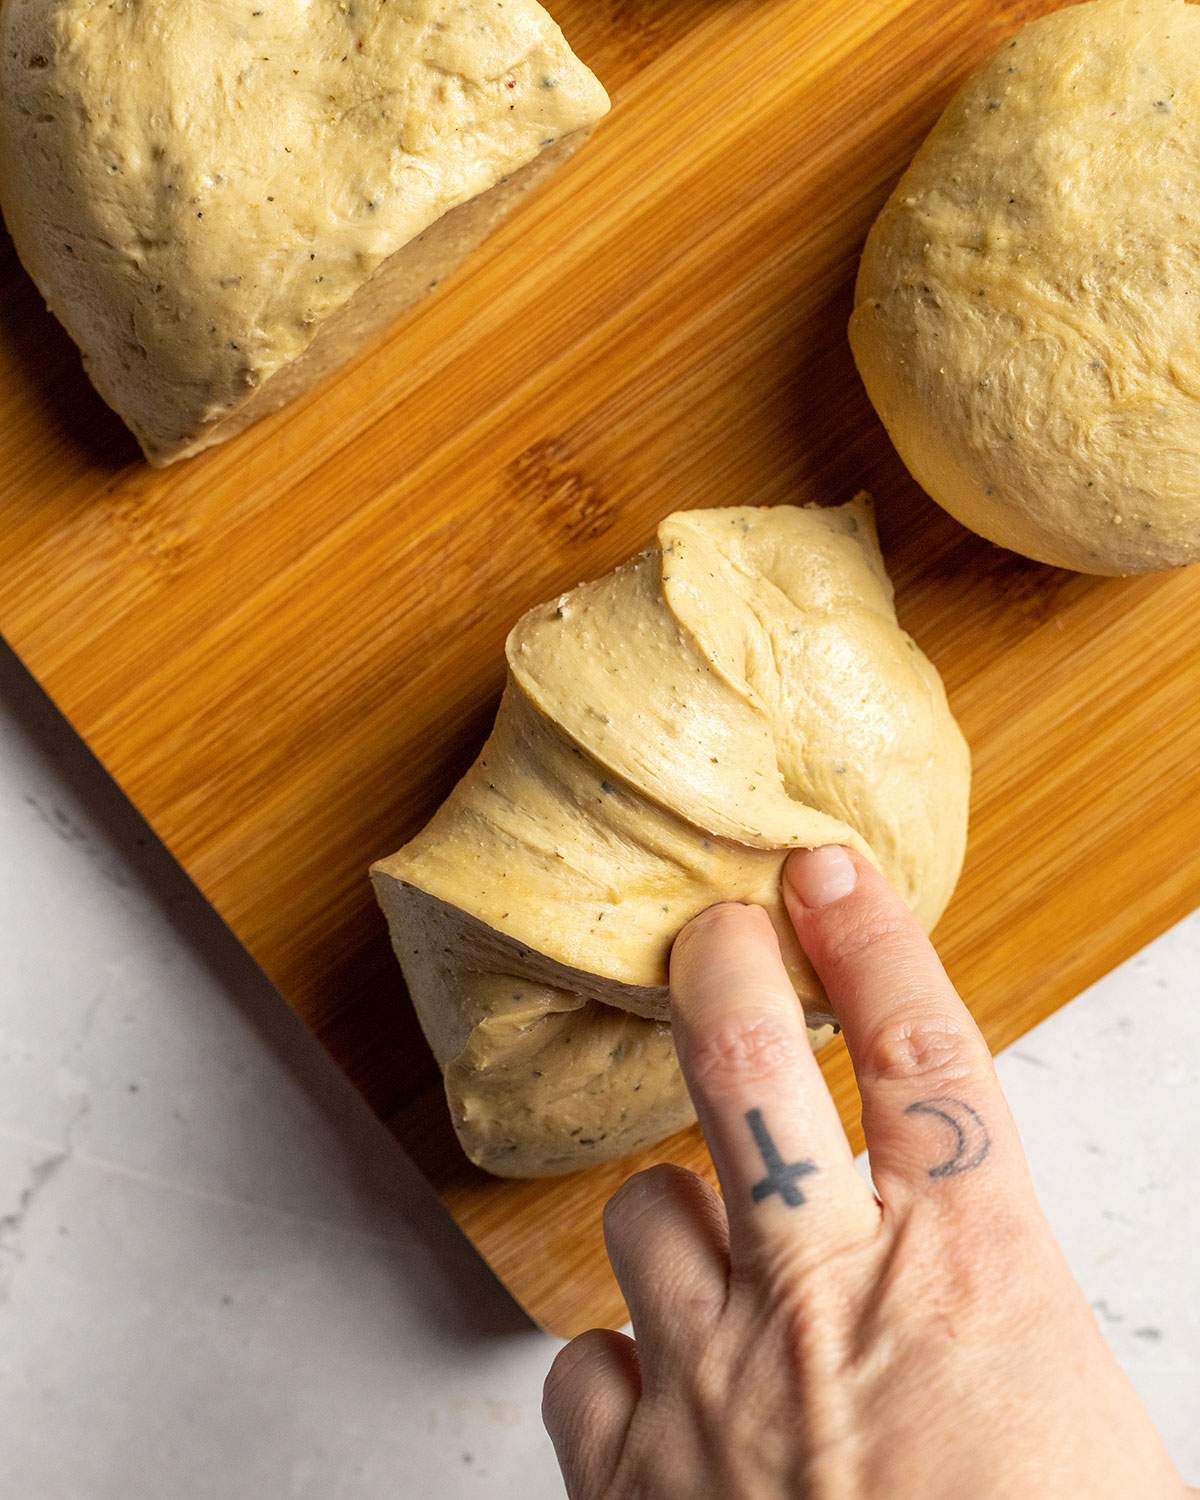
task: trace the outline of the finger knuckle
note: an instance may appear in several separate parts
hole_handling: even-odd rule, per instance
[[[586,1379],[587,1373],[607,1352],[608,1333],[601,1329],[592,1329],[575,1337],[560,1350],[552,1362],[543,1384],[542,1408],[545,1415],[558,1416],[571,1404],[574,1391]]]
[[[672,1163],[656,1164],[627,1178],[605,1204],[604,1215],[605,1227],[636,1220],[645,1212],[658,1206],[665,1198],[694,1192],[700,1181],[695,1174]]]
[[[1031,1267],[1046,1263],[1049,1246],[1038,1215],[1031,1213],[1028,1200],[1009,1201],[1002,1191],[967,1213],[939,1198],[922,1197],[908,1205],[904,1216],[916,1224],[906,1235],[905,1280],[921,1304],[987,1311],[1003,1299],[1016,1311],[1012,1266]]]
[[[870,1033],[857,1067],[860,1083],[868,1084],[938,1080],[948,1082],[962,1079],[974,1073],[979,1068],[981,1044],[970,1029],[942,1011],[918,1006],[881,1023]]]
[[[690,1067],[693,1081],[709,1094],[737,1088],[749,1083],[770,1082],[788,1075],[800,1059],[797,1032],[777,1018],[757,1014],[727,1017],[696,1040],[691,1048]]]
[[[737,1380],[737,1361],[731,1357],[730,1339],[711,1334],[702,1341],[696,1340],[695,1355],[680,1370],[678,1378],[688,1406],[709,1430],[718,1430],[729,1414],[731,1391]]]

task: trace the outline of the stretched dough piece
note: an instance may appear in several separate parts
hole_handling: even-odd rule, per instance
[[[626,1154],[683,1126],[693,1117],[671,1045],[666,984],[669,945],[684,922],[719,899],[754,901],[769,910],[811,1025],[827,1023],[824,997],[783,913],[778,878],[786,850],[837,841],[852,845],[880,864],[928,928],[940,915],[958,877],[965,841],[970,760],[934,668],[897,624],[866,496],[839,508],[738,508],[676,513],[658,527],[657,545],[608,575],[527,613],[507,639],[508,681],[491,736],[475,764],[419,836],[371,871],[418,1014],[444,1075],[454,1125],[470,1159],[500,1176],[546,1176]]]
[[[222,441],[319,381],[440,280],[542,178],[578,145],[608,108],[607,95],[536,0],[261,0],[120,0],[6,0],[0,12],[0,202],[21,259],[78,345],[95,386],[131,427],[152,464],[163,465]]]
[[[997,543],[1045,562],[1097,574],[1133,574],[1200,561],[1200,195],[1200,7],[1177,0],[1097,0],[1057,11],[1027,26],[976,73],[959,92],[897,186],[867,239],[849,335],[865,386],[905,463],[922,487],[960,522]]]

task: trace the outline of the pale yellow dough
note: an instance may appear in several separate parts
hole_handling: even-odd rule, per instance
[[[685,921],[720,899],[746,900],[768,908],[812,1025],[828,1022],[825,997],[791,933],[780,899],[779,874],[787,849],[845,841],[877,862],[929,928],[948,901],[961,866],[966,830],[970,759],[935,670],[897,623],[867,500],[836,508],[736,508],[676,513],[658,527],[657,545],[610,574],[525,615],[507,639],[508,682],[492,734],[476,762],[422,833],[371,871],[419,1017],[442,1069],[455,1127],[471,1160],[502,1176],[545,1176],[623,1155],[683,1126],[693,1117],[671,1046],[666,986],[669,946]]]
[[[603,87],[572,54],[555,22],[532,0],[117,0],[5,0],[0,13],[0,203],[19,254],[53,310],[77,342],[94,384],[134,431],[151,463],[165,464],[221,441],[321,379],[446,274],[528,188],[574,148],[609,107]]]
[[[961,89],[907,171],[871,232],[863,257],[849,335],[869,395],[913,476],[952,516],[997,543],[1049,563],[1099,574],[1129,574],[1200,560],[1200,10],[1180,0],[1093,0],[1029,24]]]

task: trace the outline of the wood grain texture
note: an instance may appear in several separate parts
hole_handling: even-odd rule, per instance
[[[1063,574],[988,547],[939,513],[909,482],[864,399],[844,337],[857,250],[891,183],[969,65],[1044,6],[1025,0],[566,0],[556,11],[569,37],[614,92],[615,111],[589,146],[432,301],[322,390],[201,460],[155,473],[84,381],[77,359],[7,250],[0,257],[0,628],[277,985],[426,1170],[459,1223],[533,1317],[563,1335],[625,1316],[599,1240],[600,1206],[636,1160],[551,1183],[497,1183],[461,1159],[366,881],[366,865],[413,834],[474,756],[498,699],[504,632],[524,607],[609,568],[643,544],[664,512],[693,505],[846,499],[862,485],[874,490],[902,620],[939,666],[975,755],[976,782],[968,866],[938,941],[993,1046],[1010,1041],[1200,900],[1200,730],[1196,715],[1200,570],[1123,582]],[[856,1145],[858,1097],[838,1043],[822,1061]],[[707,1171],[702,1144],[689,1132],[656,1153]]]

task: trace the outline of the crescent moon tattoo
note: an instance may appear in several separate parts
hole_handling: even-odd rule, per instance
[[[941,1097],[912,1103],[905,1109],[905,1114],[923,1114],[939,1118],[953,1131],[955,1140],[953,1153],[930,1169],[928,1175],[933,1178],[941,1178],[968,1172],[979,1166],[987,1156],[991,1145],[990,1137],[979,1114],[966,1102],[955,1098]]]

